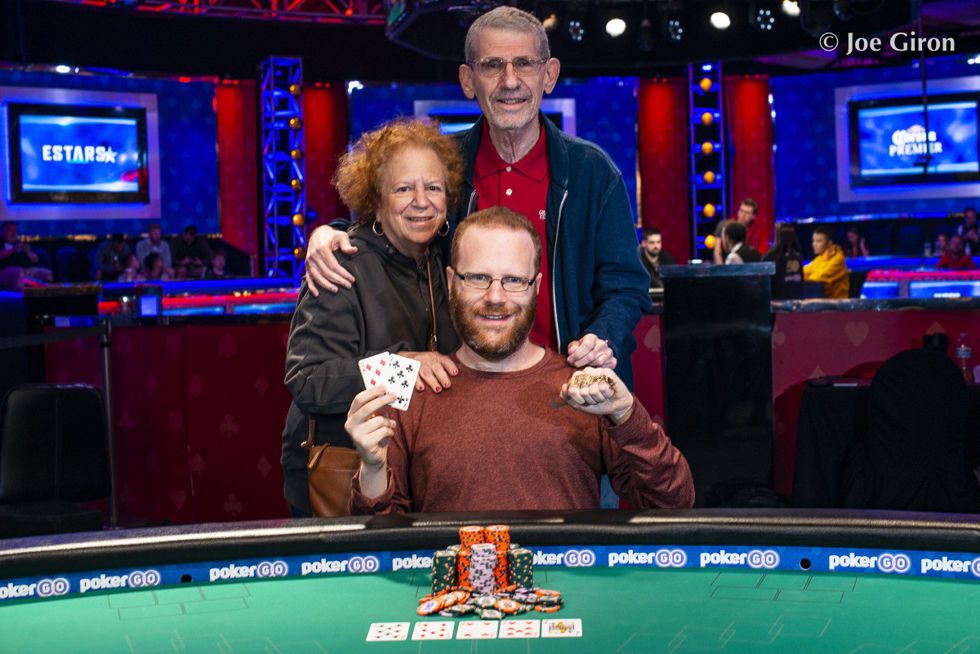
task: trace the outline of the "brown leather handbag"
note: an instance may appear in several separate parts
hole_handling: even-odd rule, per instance
[[[309,452],[307,468],[308,472],[309,499],[313,515],[323,517],[331,517],[348,515],[347,507],[350,495],[351,480],[361,464],[356,449],[325,444],[315,445],[316,427],[316,416],[309,416],[308,438],[300,445]]]

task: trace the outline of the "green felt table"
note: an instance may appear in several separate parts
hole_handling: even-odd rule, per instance
[[[541,568],[535,571],[538,585],[562,591],[567,605],[554,614],[532,613],[507,619],[581,618],[582,638],[412,641],[372,643],[364,641],[372,622],[411,622],[458,619],[417,616],[417,599],[429,591],[429,574],[409,572],[252,580],[245,583],[195,584],[136,591],[92,593],[58,599],[9,602],[0,609],[0,652],[144,653],[253,652],[273,653],[416,652],[614,652],[621,654],[652,652],[966,652],[980,650],[980,584],[963,581],[885,576],[727,569],[581,568]]]

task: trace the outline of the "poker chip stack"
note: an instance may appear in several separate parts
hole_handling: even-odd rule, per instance
[[[449,592],[457,586],[457,554],[449,549],[436,551],[433,557],[432,580],[432,590],[433,594],[438,595]]]
[[[508,573],[510,582],[520,587],[529,589],[534,587],[533,576],[533,554],[530,550],[522,548],[516,548],[507,551],[508,567]]]
[[[485,530],[479,526],[465,526],[460,528],[459,532],[460,538],[460,548],[457,557],[457,580],[460,587],[472,587],[472,582],[470,577],[472,553],[472,546],[485,542]]]
[[[420,599],[417,613],[422,616],[437,614],[447,617],[460,617],[471,614],[484,620],[501,620],[508,615],[515,615],[533,611],[550,613],[561,609],[563,602],[560,592],[534,587],[532,551],[510,542],[509,527],[501,525],[487,527],[469,526],[460,529],[460,544],[451,546],[433,553],[432,580],[432,593]]]
[[[470,575],[470,583],[474,593],[481,595],[492,595],[496,589],[495,570],[497,563],[497,556],[495,546],[490,543],[479,543],[472,546],[472,557]]]
[[[510,538],[509,527],[505,525],[488,526],[485,530],[487,542],[493,544],[495,548],[496,562],[494,569],[495,588],[500,589],[508,586],[508,552],[510,544]]]

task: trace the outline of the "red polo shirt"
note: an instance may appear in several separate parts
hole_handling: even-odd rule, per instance
[[[535,322],[529,338],[537,344],[549,346],[557,351],[558,347],[552,316],[551,284],[546,223],[546,211],[549,180],[549,166],[544,128],[542,124],[537,142],[523,158],[511,165],[503,160],[494,147],[490,137],[488,125],[484,122],[479,146],[474,166],[474,185],[478,195],[478,206],[480,210],[499,205],[507,207],[527,217],[535,227],[543,244],[541,266],[542,277]]]

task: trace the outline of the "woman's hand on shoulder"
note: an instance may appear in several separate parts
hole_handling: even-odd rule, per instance
[[[339,249],[347,254],[357,253],[357,247],[352,245],[346,232],[324,225],[315,229],[310,236],[306,256],[306,275],[308,288],[314,297],[318,297],[320,288],[332,293],[337,293],[340,285],[350,289],[356,278],[337,261],[335,251]]]
[[[425,351],[419,352],[403,351],[396,354],[419,361],[421,365],[416,385],[416,391],[422,391],[427,387],[438,393],[451,387],[452,383],[451,378],[459,374],[458,365],[448,356],[437,352]]]

